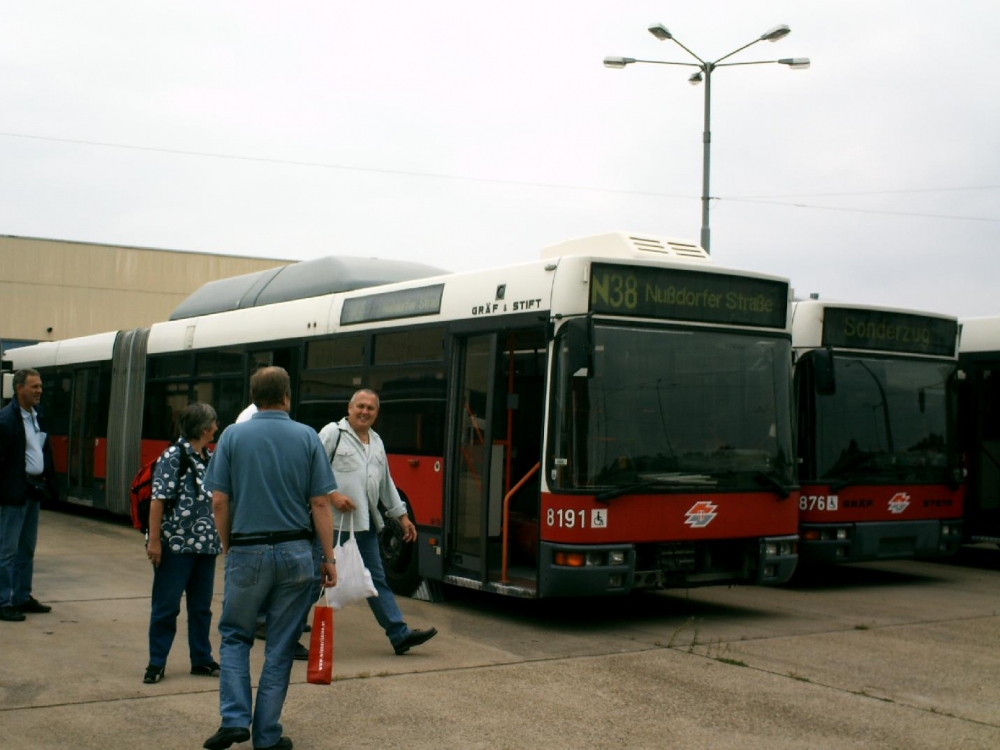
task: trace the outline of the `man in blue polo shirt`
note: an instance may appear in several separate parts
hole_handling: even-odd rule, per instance
[[[222,727],[203,744],[209,750],[222,750],[252,737],[255,750],[292,748],[292,740],[283,736],[280,716],[288,686],[294,647],[302,631],[303,617],[315,595],[317,582],[312,545],[314,528],[324,554],[319,573],[325,587],[336,585],[329,494],[337,488],[323,448],[314,430],[290,419],[290,382],[287,372],[278,366],[258,370],[250,379],[251,397],[258,410],[249,421],[232,425],[222,434],[204,482],[212,493],[215,521],[226,558],[223,610],[219,623],[221,642],[220,710]],[[267,610],[267,636],[264,665],[258,685],[256,706],[252,706],[249,654],[254,641],[255,620],[262,607]]]

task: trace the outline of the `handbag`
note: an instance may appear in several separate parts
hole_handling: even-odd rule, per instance
[[[337,571],[337,584],[326,590],[328,604],[336,611],[349,605],[378,595],[369,571],[365,566],[354,533],[353,514],[350,514],[350,538],[341,545],[343,523],[338,531],[334,549]]]
[[[331,607],[323,604],[317,604],[314,609],[313,621],[310,642],[307,671],[307,683],[329,685],[332,681],[333,655],[333,611]]]

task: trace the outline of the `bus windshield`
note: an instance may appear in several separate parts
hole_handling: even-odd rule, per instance
[[[555,369],[552,438],[549,443],[550,484],[554,491],[590,490],[609,498],[625,492],[690,492],[699,488],[760,490],[763,486],[785,492],[794,484],[792,459],[789,339],[746,333],[603,325],[593,325],[591,366],[572,372],[567,347],[561,346]]]
[[[837,353],[834,357],[836,393],[816,396],[816,446],[818,477],[836,483],[895,481],[916,482],[945,482],[949,475],[949,415],[954,413],[949,402],[953,393],[950,384],[956,370],[956,363],[862,357]]]

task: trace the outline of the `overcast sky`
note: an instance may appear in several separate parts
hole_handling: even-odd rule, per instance
[[[471,0],[269,2],[246,0],[0,0],[0,234],[290,259],[344,254],[409,259],[457,271],[533,260],[544,245],[614,229],[699,241],[704,88],[687,85],[690,68],[638,64],[612,71],[601,64],[608,55],[693,63],[681,46],[651,37],[646,27],[659,21],[701,58],[713,61],[783,23],[793,32],[777,43],[760,42],[730,59],[735,62],[809,56],[812,68],[796,72],[778,64],[719,68],[712,77],[712,253],[717,263],[790,277],[797,294],[966,315],[1000,314],[1000,98],[994,76],[1000,68],[1000,5],[994,0],[756,0],[657,0],[514,0],[492,5]]]

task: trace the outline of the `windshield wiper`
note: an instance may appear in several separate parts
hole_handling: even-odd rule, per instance
[[[596,495],[595,499],[599,502],[605,503],[620,496],[658,487],[669,488],[686,485],[705,486],[715,486],[718,482],[706,474],[669,474],[650,478],[640,483],[628,486],[623,486],[610,489]]]
[[[772,488],[778,491],[782,499],[787,499],[794,487],[785,484],[776,472],[761,471],[757,471],[752,474],[752,478],[759,483]]]
[[[887,477],[885,474],[870,474],[866,475],[860,475],[843,478],[835,482],[831,482],[829,485],[830,492],[837,492],[849,486],[865,483],[880,481],[884,482]]]
[[[773,470],[769,471],[761,470],[730,470],[715,475],[715,476],[736,477],[748,477],[757,483],[778,491],[782,499],[786,499],[797,485],[795,484],[787,484],[783,481],[783,477],[777,472]]]

